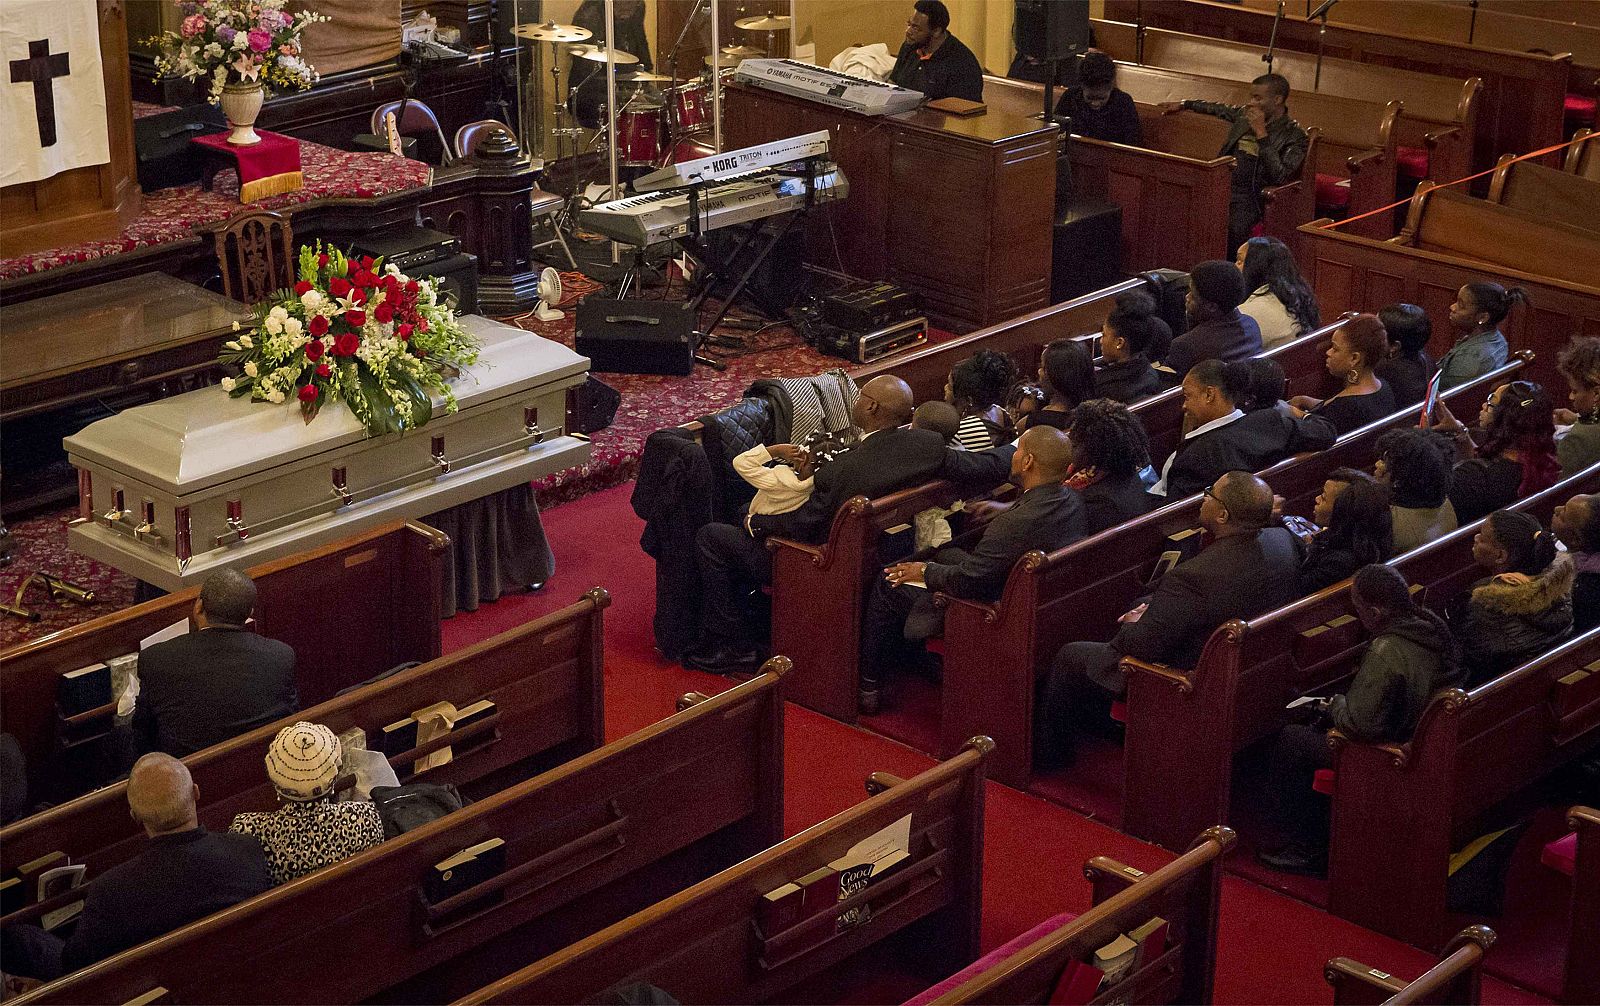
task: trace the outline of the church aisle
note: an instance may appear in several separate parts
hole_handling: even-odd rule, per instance
[[[692,689],[714,694],[732,685],[728,679],[683,669],[654,653],[650,626],[654,603],[654,566],[636,545],[643,526],[629,506],[631,482],[546,511],[543,518],[557,557],[557,571],[540,594],[512,595],[443,623],[446,652],[556,609],[597,583],[610,590],[614,604],[606,611],[606,736],[613,740],[670,714],[677,696]],[[1324,961],[1341,954],[1401,975],[1417,975],[1435,960],[1431,956],[1230,874],[1224,880],[1215,994],[1217,1004],[1329,1003],[1332,992],[1321,977]],[[1081,877],[1082,862],[1100,853],[1149,871],[1173,856],[1041,799],[990,782],[987,803],[982,947],[989,950],[1056,912],[1089,908],[1089,885]],[[865,798],[861,783],[871,770],[910,776],[935,763],[931,757],[877,734],[851,727],[791,704],[786,711],[786,832],[793,834]],[[1485,976],[1483,1003],[1511,1006],[1548,1001]]]

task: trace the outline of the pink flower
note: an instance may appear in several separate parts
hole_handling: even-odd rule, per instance
[[[271,48],[272,41],[270,33],[258,28],[252,30],[248,33],[249,47],[256,52],[264,52]]]
[[[184,19],[181,26],[181,34],[185,37],[192,37],[202,34],[206,27],[206,20],[204,16],[198,13],[189,16]]]

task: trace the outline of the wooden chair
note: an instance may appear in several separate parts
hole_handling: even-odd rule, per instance
[[[533,251],[559,243],[569,262],[569,268],[577,269],[576,263],[559,225],[558,215],[564,203],[562,196],[545,191],[535,185],[530,199],[530,216],[536,226],[541,222],[549,224],[553,235],[550,239],[532,245]],[[512,128],[496,119],[483,119],[467,123],[459,128],[455,135],[455,147],[458,158],[465,159],[471,157],[481,144],[488,140],[496,129],[503,130],[512,143],[517,142]],[[538,168],[544,163],[538,160]]]
[[[436,114],[426,103],[411,98],[382,103],[374,109],[369,120],[369,132],[381,137],[386,135],[385,118],[391,112],[395,113],[397,132],[403,137],[433,138],[437,140],[440,150],[440,165],[447,166],[455,160]]]
[[[292,227],[289,216],[271,211],[251,210],[236,215],[212,233],[225,296],[252,305],[259,303],[275,292],[291,287],[294,283],[295,267]]]
[[[1325,964],[1324,977],[1333,986],[1335,1006],[1399,1006],[1403,1004],[1439,1004],[1443,1006],[1477,1006],[1481,1001],[1481,970],[1484,957],[1496,940],[1496,934],[1487,926],[1475,925],[1459,932],[1445,948],[1443,958],[1425,973],[1409,983],[1397,979],[1391,974],[1343,957],[1334,958]]]

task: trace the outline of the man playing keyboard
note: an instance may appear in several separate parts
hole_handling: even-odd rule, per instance
[[[889,79],[895,85],[921,92],[930,100],[954,97],[976,102],[982,100],[983,83],[981,66],[972,51],[948,31],[950,13],[943,0],[917,0],[905,33],[905,40]]]

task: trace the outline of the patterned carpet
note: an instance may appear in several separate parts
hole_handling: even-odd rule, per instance
[[[611,374],[596,375],[623,394],[613,425],[593,435],[591,463],[554,474],[536,483],[542,507],[548,508],[633,479],[644,441],[656,429],[685,422],[734,403],[755,380],[766,377],[806,375],[843,364],[841,360],[821,355],[802,342],[791,327],[781,324],[750,338],[750,348],[736,357],[729,353],[725,373],[698,366],[689,377]],[[128,606],[133,598],[133,578],[75,553],[67,547],[66,524],[77,515],[75,508],[29,518],[11,526],[16,552],[15,561],[0,570],[0,594],[10,597],[30,571],[44,569],[96,590],[96,601],[87,605],[51,601],[36,593],[29,596],[41,616],[39,623],[26,623],[8,616],[0,616],[0,647],[10,646]],[[507,320],[544,337],[573,345],[576,303],[601,285],[577,272],[563,274],[565,318],[542,323],[529,316]]]

